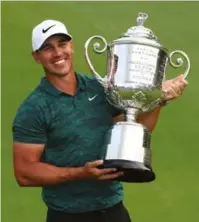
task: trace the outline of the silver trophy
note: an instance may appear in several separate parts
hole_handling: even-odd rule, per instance
[[[108,44],[106,40],[100,35],[91,36],[85,43],[85,57],[91,71],[97,80],[103,87],[108,101],[114,106],[124,111],[126,117],[126,121],[118,122],[113,126],[110,132],[108,144],[103,166],[105,168],[113,167],[124,172],[124,175],[119,178],[120,181],[129,182],[149,182],[155,180],[155,174],[152,169],[151,165],[152,161],[150,143],[151,134],[144,125],[137,123],[136,120],[139,114],[153,110],[161,102],[162,92],[162,83],[165,77],[165,72],[168,61],[173,68],[181,67],[185,60],[187,67],[184,74],[185,79],[190,69],[190,61],[188,57],[183,51],[177,50],[169,53],[167,49],[160,44],[157,38],[150,29],[144,27],[143,25],[149,15],[143,13],[139,13],[137,19],[137,26],[131,27],[117,39]],[[95,70],[88,55],[88,46],[94,39],[98,41],[94,42],[93,47],[94,51],[99,54],[103,53],[107,50],[107,73],[103,79]],[[101,47],[99,41],[103,42],[104,48],[100,49]],[[182,55],[177,58],[174,55]],[[175,62],[172,60],[175,57]]]

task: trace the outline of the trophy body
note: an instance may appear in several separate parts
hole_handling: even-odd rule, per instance
[[[162,91],[161,90],[161,86],[163,79],[168,58],[167,52],[161,49],[156,48],[152,46],[138,44],[132,42],[129,44],[114,44],[113,46],[109,46],[108,56],[107,71],[108,87],[106,91],[107,99],[110,103],[119,108],[125,110],[126,118],[126,122],[119,122],[114,125],[112,129],[104,163],[104,167],[115,167],[120,170],[124,171],[124,176],[119,178],[122,180],[132,182],[145,182],[155,180],[155,175],[151,167],[151,158],[150,139],[151,135],[143,125],[136,123],[136,118],[140,113],[152,110],[161,100]]]
[[[108,44],[104,38],[100,36],[94,36],[87,40],[85,47],[85,55],[89,66],[96,79],[100,82],[104,89],[108,102],[119,109],[123,110],[125,114],[126,120],[114,124],[108,135],[108,140],[106,156],[104,158],[104,163],[102,167],[109,168],[113,167],[124,172],[124,175],[118,178],[120,181],[131,182],[149,182],[155,180],[155,174],[152,169],[152,159],[150,143],[151,135],[145,126],[136,122],[138,115],[144,112],[148,112],[154,109],[161,101],[162,93],[162,85],[168,60],[173,67],[180,67],[183,63],[182,59],[178,57],[176,65],[172,62],[171,58],[175,53],[183,55],[186,58],[188,66],[185,72],[184,77],[188,74],[190,67],[190,63],[188,57],[184,52],[177,50],[169,53],[167,49],[160,45],[152,31],[142,26],[148,16],[143,13],[139,13],[137,20],[138,26],[132,27],[124,34],[119,38]],[[94,44],[94,50],[98,53],[102,53],[107,49],[107,75],[103,78],[95,71],[88,56],[88,45],[95,37],[103,41],[105,45],[104,49],[99,50],[99,43]]]

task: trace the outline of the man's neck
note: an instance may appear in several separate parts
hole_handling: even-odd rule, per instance
[[[71,72],[66,75],[61,77],[54,75],[50,74],[46,74],[46,77],[49,82],[56,88],[60,91],[68,94],[74,96],[77,88],[77,81],[76,76],[74,72]]]

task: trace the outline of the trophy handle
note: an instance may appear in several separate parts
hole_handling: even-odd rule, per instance
[[[86,41],[84,48],[85,48],[84,54],[85,52],[85,57],[89,67],[92,73],[101,85],[105,88],[107,88],[107,82],[106,78],[102,78],[100,74],[97,72],[95,70],[92,64],[88,54],[88,47],[90,43],[93,39],[97,39],[102,41],[104,44],[104,48],[100,49],[102,50],[99,49],[101,45],[100,44],[99,42],[95,42],[93,45],[93,48],[96,53],[101,54],[107,50],[107,42],[104,37],[103,37],[99,35],[95,35],[91,37]]]
[[[169,62],[172,67],[176,68],[180,67],[184,64],[184,60],[180,57],[176,59],[176,62],[173,62],[172,58],[174,54],[178,54],[182,56],[186,59],[187,65],[187,67],[183,75],[185,79],[187,77],[190,70],[190,60],[186,53],[180,50],[174,50],[176,51],[172,51],[169,55]]]

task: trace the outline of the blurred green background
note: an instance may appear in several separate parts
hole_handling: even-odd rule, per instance
[[[31,33],[33,27],[45,19],[56,19],[64,22],[74,37],[75,51],[75,64],[76,70],[85,73],[90,73],[84,58],[84,43],[92,35],[99,34],[105,37],[109,43],[130,27],[136,24],[136,17],[139,11],[149,13],[149,18],[145,24],[149,28],[158,36],[161,43],[170,50],[179,49],[183,50],[189,55],[191,62],[191,71],[188,77],[189,85],[180,99],[171,103],[162,110],[158,124],[152,136],[153,168],[157,175],[157,179],[153,183],[137,184],[125,184],[125,203],[131,214],[133,221],[146,222],[160,221],[165,222],[199,222],[199,178],[198,174],[199,166],[198,158],[199,154],[198,138],[199,134],[197,123],[199,112],[199,103],[197,97],[199,93],[199,74],[198,46],[199,34],[198,28],[199,14],[199,2],[2,2],[2,54],[2,173],[2,222],[9,222],[14,221],[19,222],[45,222],[45,207],[40,198],[40,188],[21,188],[17,185],[13,175],[12,152],[12,139],[11,126],[16,110],[21,102],[38,83],[44,71],[31,59]],[[94,55],[92,60],[98,72],[105,73],[105,56]],[[167,68],[167,79],[177,75],[184,69]]]

